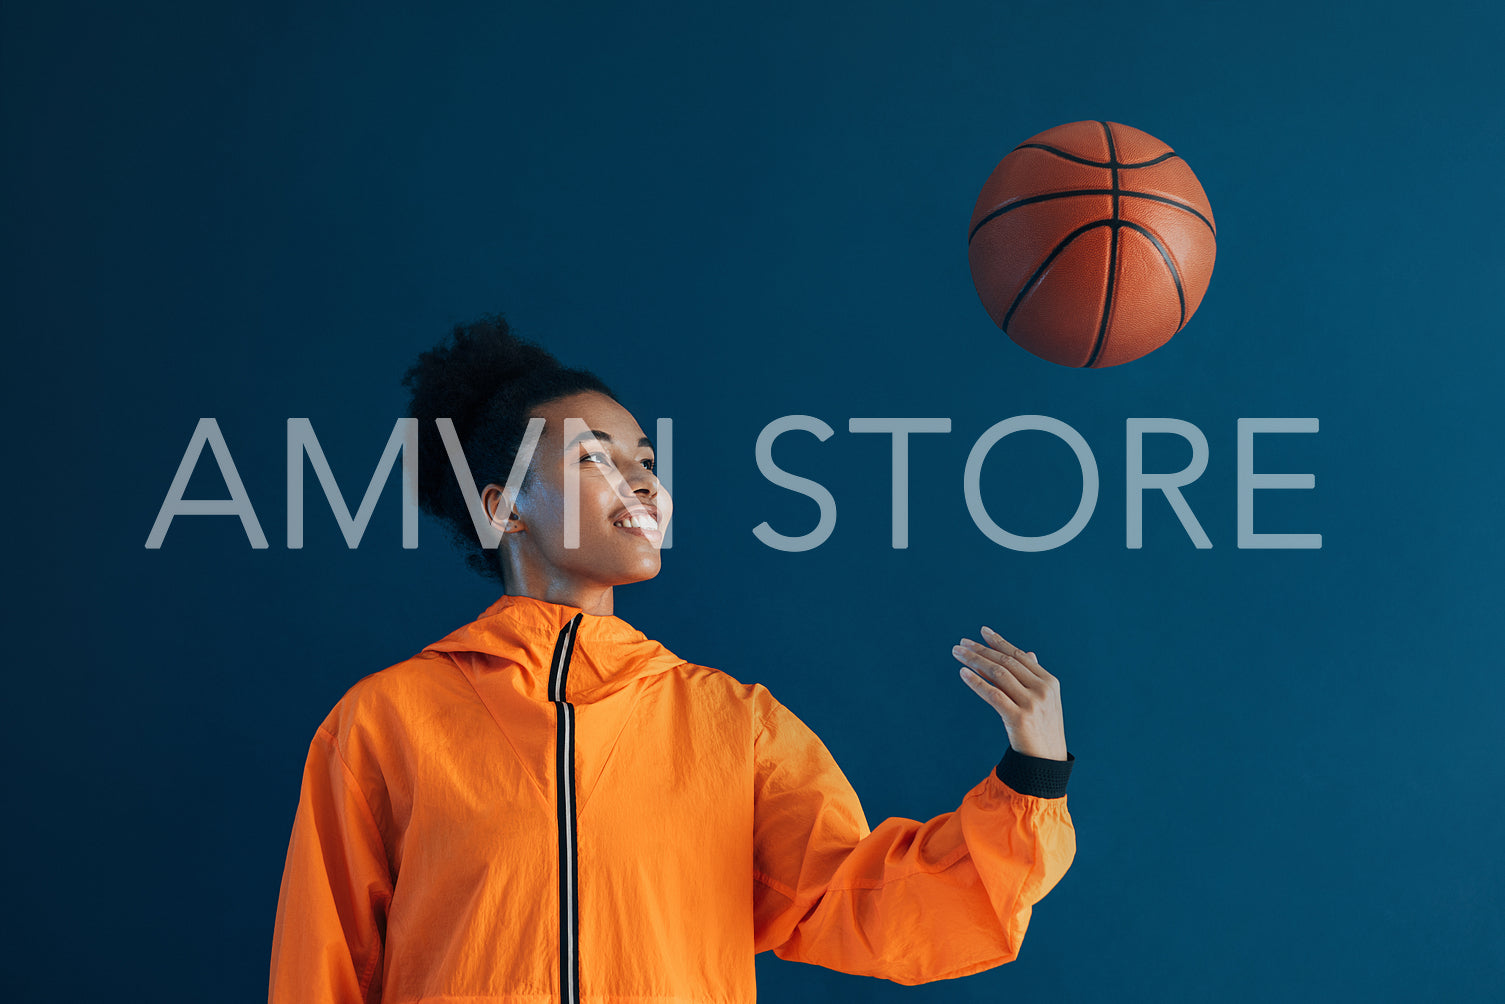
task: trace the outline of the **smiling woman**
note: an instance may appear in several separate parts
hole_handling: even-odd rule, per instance
[[[450,341],[422,354],[405,379],[421,429],[420,504],[449,527],[473,568],[501,582],[506,592],[476,618],[408,659],[357,680],[313,733],[285,862],[272,941],[270,1002],[679,1001],[753,1003],[755,952],[910,984],[968,975],[1015,959],[1035,905],[1067,871],[1076,847],[1064,790],[1075,758],[1066,751],[1057,683],[1034,658],[991,632],[954,650],[965,682],[1002,715],[1012,745],[953,811],[924,822],[892,817],[870,830],[856,794],[820,739],[764,687],[682,659],[613,614],[613,588],[656,576],[672,505],[654,473],[653,443],[597,376],[566,368],[495,316],[455,328]],[[436,418],[451,418],[475,483],[464,488],[449,477]],[[478,498],[498,543],[484,546],[466,496]],[[513,461],[521,456],[528,468],[511,488]],[[525,445],[539,418],[543,429],[530,454]]]
[[[610,526],[628,507],[656,511],[661,488],[652,473],[654,452],[650,441],[603,380],[587,370],[564,368],[548,351],[515,336],[503,316],[494,315],[454,328],[449,340],[422,354],[403,380],[412,392],[409,414],[420,422],[420,505],[447,526],[473,569],[501,581],[506,591],[571,604],[594,613],[611,613],[611,586],[651,578],[660,570],[657,548],[634,547]],[[452,475],[436,419],[452,420],[489,522],[501,535],[502,546],[493,551],[480,540],[464,494]],[[505,485],[532,418],[543,418],[543,430],[514,499]],[[577,548],[565,548],[564,523],[567,482],[580,473],[581,527],[585,533]],[[583,420],[586,428],[565,442],[565,419]]]
[[[593,615],[613,613],[613,587],[653,577],[660,571],[661,526],[667,524],[672,505],[654,473],[653,446],[631,415],[606,393],[584,390],[535,407],[533,414],[545,421],[530,473],[514,501],[505,486],[488,482],[481,494],[482,506],[491,525],[501,534],[497,557],[507,591],[578,607]],[[573,490],[579,500],[575,536],[568,534],[568,501]],[[588,428],[560,443],[581,422]]]

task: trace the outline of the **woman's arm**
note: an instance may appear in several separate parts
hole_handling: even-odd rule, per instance
[[[965,795],[958,809],[925,822],[891,817],[870,832],[855,792],[818,736],[759,685],[757,696],[762,713],[756,743],[754,868],[755,951],[773,950],[778,957],[910,985],[972,974],[1016,958],[1034,905],[1061,879],[1075,856],[1075,836],[1063,791],[1074,757],[1057,762],[1009,751],[999,766]],[[997,772],[1017,784],[1039,794],[1016,791]]]
[[[394,886],[390,865],[372,810],[339,750],[335,737],[320,727],[311,743],[285,863],[275,923],[270,967],[269,1004],[369,1004],[380,999],[381,968],[387,913]]]

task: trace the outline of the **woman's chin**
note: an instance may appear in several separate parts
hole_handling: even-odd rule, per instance
[[[656,556],[651,559],[651,565],[646,563],[641,567],[630,581],[634,582],[645,581],[654,578],[660,573],[662,566],[661,560]]]

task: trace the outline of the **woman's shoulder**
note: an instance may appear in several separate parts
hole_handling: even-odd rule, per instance
[[[766,686],[749,678],[743,671],[737,670],[735,675],[730,671],[691,662],[684,662],[677,668],[677,675],[694,686],[715,692],[716,696],[734,700],[751,708],[760,716],[772,705],[777,704]]]
[[[344,748],[352,742],[391,732],[405,720],[415,716],[426,717],[428,711],[464,695],[469,688],[451,660],[438,653],[424,651],[358,679],[349,686],[319,726],[318,731]]]

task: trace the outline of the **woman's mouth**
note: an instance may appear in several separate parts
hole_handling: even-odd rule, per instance
[[[635,511],[612,525],[616,527],[655,543],[662,541],[662,533],[655,518],[645,513]]]

